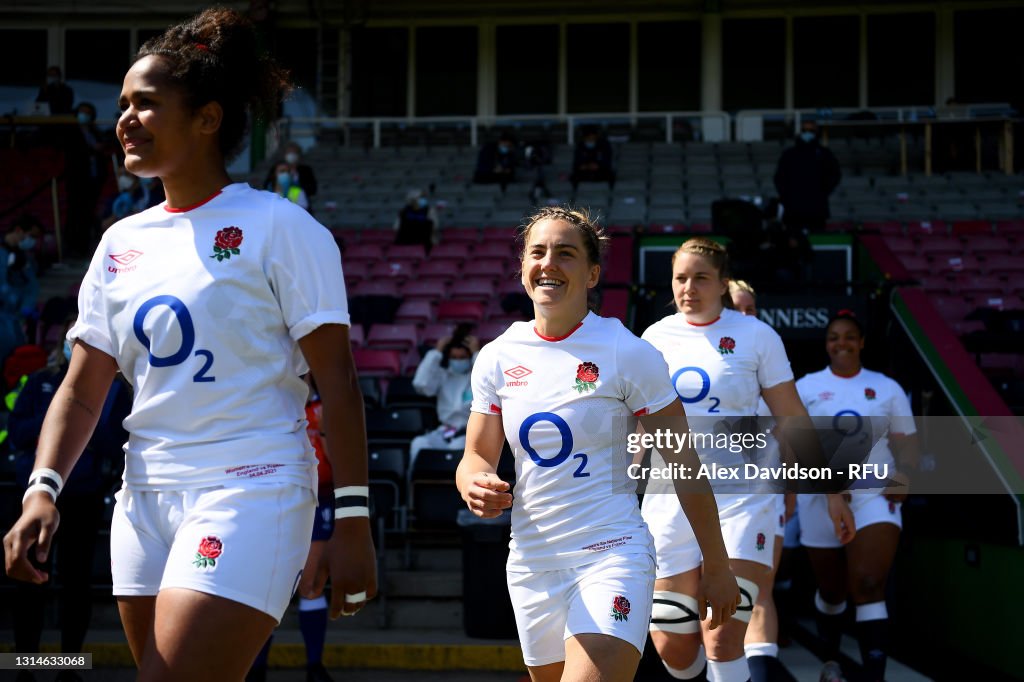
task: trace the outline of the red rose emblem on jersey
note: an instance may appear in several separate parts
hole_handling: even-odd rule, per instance
[[[611,614],[616,621],[628,621],[628,615],[630,611],[630,602],[623,596],[620,595],[613,598]]]
[[[577,374],[573,388],[580,393],[596,389],[596,382],[599,377],[599,368],[594,362],[584,362],[578,365]]]
[[[759,532],[756,537],[756,548],[758,551],[762,551],[765,549],[766,539],[765,535]]]
[[[876,393],[874,389],[870,388],[865,388],[864,395],[867,400],[874,400],[876,397]]]
[[[223,553],[223,544],[219,537],[210,535],[202,538],[195,556],[193,563],[197,568],[210,568],[215,567],[217,558]]]
[[[730,337],[721,337],[718,350],[721,355],[729,354],[733,354],[736,344],[735,340]]]
[[[217,232],[213,248],[214,252],[211,258],[216,258],[219,262],[229,258],[233,255],[240,255],[240,246],[243,240],[243,233],[241,229],[235,226],[231,226],[222,229]]]

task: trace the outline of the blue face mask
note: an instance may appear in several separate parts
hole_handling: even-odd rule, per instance
[[[286,172],[281,173],[277,174],[276,179],[281,188],[286,190],[290,187],[291,183],[291,177],[290,173]]]
[[[585,141],[584,144],[587,149],[594,149],[596,146],[596,142],[594,141]]]
[[[424,197],[420,197],[417,201],[417,205],[421,208],[425,208],[429,205],[428,199]]]
[[[33,237],[27,236],[19,243],[19,247],[23,250],[28,251],[35,247],[36,241]]]
[[[92,123],[92,116],[85,112],[78,112],[77,116],[77,120],[80,125],[87,125]]]
[[[72,346],[69,340],[65,339],[63,346],[63,354],[66,360],[66,361],[70,362],[71,357],[72,353]]]
[[[804,141],[805,143],[809,143],[813,142],[816,138],[816,133],[809,131],[804,131],[799,134],[800,139]]]
[[[507,154],[510,150],[510,147],[509,147],[505,145],[499,145],[498,148],[499,153],[503,154]]]
[[[452,373],[459,374],[464,374],[469,372],[472,366],[472,360],[467,358],[465,359],[449,359],[449,368]]]

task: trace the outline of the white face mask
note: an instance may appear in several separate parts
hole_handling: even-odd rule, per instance
[[[472,366],[472,360],[467,358],[468,359],[449,359],[449,369],[456,374],[464,374],[469,372]]]
[[[297,163],[299,159],[299,155],[294,152],[289,152],[285,154],[284,158],[287,163],[293,165]]]

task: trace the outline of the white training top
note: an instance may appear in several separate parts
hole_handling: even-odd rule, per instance
[[[846,439],[856,440],[856,436],[870,425],[874,433],[868,436],[877,441],[871,449],[867,462],[875,464],[895,464],[889,445],[887,433],[906,435],[916,433],[916,428],[910,403],[904,391],[897,382],[881,373],[862,368],[856,375],[847,378],[836,375],[828,367],[820,371],[806,375],[796,383],[797,390],[810,415],[832,417],[832,428],[841,432]]]
[[[513,493],[512,536],[509,571],[533,571],[569,568],[596,560],[599,553],[620,547],[653,554],[652,540],[638,510],[635,484],[625,473],[632,459],[627,450],[627,435],[635,429],[635,416],[658,412],[676,399],[663,360],[656,350],[627,331],[618,320],[589,313],[572,333],[558,339],[540,337],[532,322],[515,322],[503,335],[482,349],[473,368],[473,412],[501,415],[505,435],[515,456],[517,483]]]
[[[112,356],[135,390],[133,410],[123,424],[130,434],[126,449],[125,483],[133,489],[181,489],[203,487],[236,479],[268,476],[315,488],[315,458],[306,434],[304,406],[308,391],[300,376],[308,370],[296,341],[322,325],[350,323],[339,252],[331,235],[302,208],[269,192],[257,191],[243,183],[226,186],[219,194],[192,208],[170,209],[163,204],[119,221],[104,234],[79,291],[79,319],[68,334]]]
[[[719,318],[706,325],[690,324],[681,312],[668,316],[650,326],[641,337],[662,352],[668,366],[675,389],[684,404],[691,430],[700,433],[710,433],[719,428],[723,417],[751,417],[758,413],[761,391],[794,379],[781,338],[771,327],[752,316],[725,308]],[[733,452],[726,448],[700,447],[699,440],[697,450],[703,463],[729,467],[741,466],[745,461],[743,453]],[[715,482],[715,492],[727,492],[728,484]],[[736,493],[746,489],[742,482],[738,482]]]

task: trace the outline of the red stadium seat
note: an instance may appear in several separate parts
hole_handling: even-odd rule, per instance
[[[446,241],[434,247],[430,254],[430,260],[441,259],[455,259],[461,261],[468,257],[471,252],[470,245],[466,242],[450,242]],[[475,255],[475,247],[473,251]]]
[[[461,274],[466,277],[487,277],[492,279],[496,279],[501,277],[508,271],[507,260],[503,258],[495,258],[473,258],[464,263]]]
[[[365,345],[365,337],[363,327],[361,324],[352,324],[349,329],[349,335],[350,343],[353,348],[359,348]]]
[[[353,296],[387,296],[398,297],[399,293],[398,282],[391,279],[366,279],[357,283],[350,295]]]
[[[472,246],[480,241],[480,233],[478,229],[474,228],[453,228],[442,231],[442,244],[453,243],[460,243],[467,244]]]
[[[425,325],[422,331],[421,336],[422,342],[430,347],[434,347],[440,339],[449,337],[454,333],[455,324],[448,322],[432,322]]]
[[[980,272],[981,269],[980,262],[975,256],[965,253],[957,255],[946,253],[941,253],[930,259],[932,274],[951,273],[958,273],[962,272],[973,273]]]
[[[479,301],[444,301],[439,304],[437,311],[437,318],[439,321],[448,320],[455,322],[463,322],[478,323],[483,319],[484,309],[484,304]]]
[[[460,276],[463,261],[452,259],[436,259],[432,256],[429,260],[420,263],[416,271],[416,279],[438,279],[446,282]]]
[[[395,313],[395,322],[402,322],[425,323],[434,320],[434,308],[431,302],[424,299],[414,299],[403,301]]]
[[[617,317],[624,325],[628,325],[629,292],[624,289],[605,289],[602,294],[601,315],[607,317]]]
[[[364,229],[359,232],[359,243],[364,245],[371,244],[379,245],[385,247],[393,244],[395,237],[395,231],[384,229]]]
[[[885,238],[885,243],[892,252],[897,255],[908,254],[914,254],[918,252],[917,244],[912,238],[903,236],[889,236]]]
[[[944,260],[962,254],[964,250],[962,242],[957,238],[940,235],[932,235],[918,240],[918,252],[934,259]]]
[[[493,258],[506,260],[517,256],[517,246],[515,242],[511,240],[507,242],[490,239],[490,234],[487,240],[473,248],[472,256],[475,258]]]
[[[404,244],[402,245],[392,245],[386,248],[384,256],[387,260],[414,261],[418,262],[426,257],[425,247],[419,244],[414,245]]]
[[[918,236],[944,234],[948,234],[948,227],[945,222],[938,220],[926,220],[916,221],[907,222],[907,234],[913,237]]]
[[[865,221],[862,226],[863,230],[870,232],[877,232],[887,237],[894,236],[901,236],[903,233],[903,227],[901,223],[897,221]]]
[[[400,290],[401,295],[407,299],[414,299],[418,298],[422,299],[438,301],[447,296],[448,290],[448,285],[444,280],[438,279],[421,279],[418,277],[404,283]]]
[[[481,344],[485,344],[495,339],[506,331],[512,322],[508,320],[491,320],[481,323],[474,331],[475,336],[480,340]]]
[[[985,234],[987,235],[973,235],[966,238],[965,245],[968,252],[975,254],[1007,254],[1012,252],[1012,247],[1008,237],[1001,235]]]
[[[618,284],[631,284],[633,280],[633,239],[630,235],[613,237],[606,256],[605,268],[601,276],[605,283]]]
[[[1024,275],[1024,254],[1013,255],[1009,254],[992,254],[987,256],[984,261],[983,268],[986,273],[992,275],[1004,275],[1012,279]]]
[[[383,249],[381,245],[376,243],[365,244],[364,242],[347,247],[344,254],[344,260],[347,261],[357,260],[372,261],[380,260],[383,256]]]
[[[454,300],[464,300],[486,302],[497,297],[497,288],[492,278],[476,277],[470,277],[468,278],[454,281],[451,286],[449,293],[450,297]]]
[[[357,370],[362,374],[369,376],[397,376],[401,374],[402,366],[401,354],[395,350],[384,350],[362,349],[353,349],[353,356]]]
[[[356,261],[343,262],[343,272],[347,287],[351,289],[355,283],[365,278],[369,275],[370,269],[367,261]]]
[[[397,260],[386,257],[385,260],[379,261],[370,266],[369,277],[380,280],[394,279],[402,281],[414,276],[417,270],[417,261],[411,260]]]
[[[959,296],[953,296],[943,297],[938,296],[931,298],[934,304],[941,317],[948,322],[954,322],[961,321],[969,314],[973,311],[976,306]]]
[[[993,230],[992,222],[985,220],[961,220],[959,221],[954,221],[951,227],[953,235],[976,235],[991,234]]]
[[[404,351],[418,346],[420,341],[416,325],[411,323],[398,323],[394,324],[374,324],[371,328],[366,340],[367,347],[377,349],[394,349]]]
[[[921,275],[931,273],[931,265],[928,259],[922,255],[912,254],[900,254],[899,259],[903,266],[911,273],[915,275]]]

